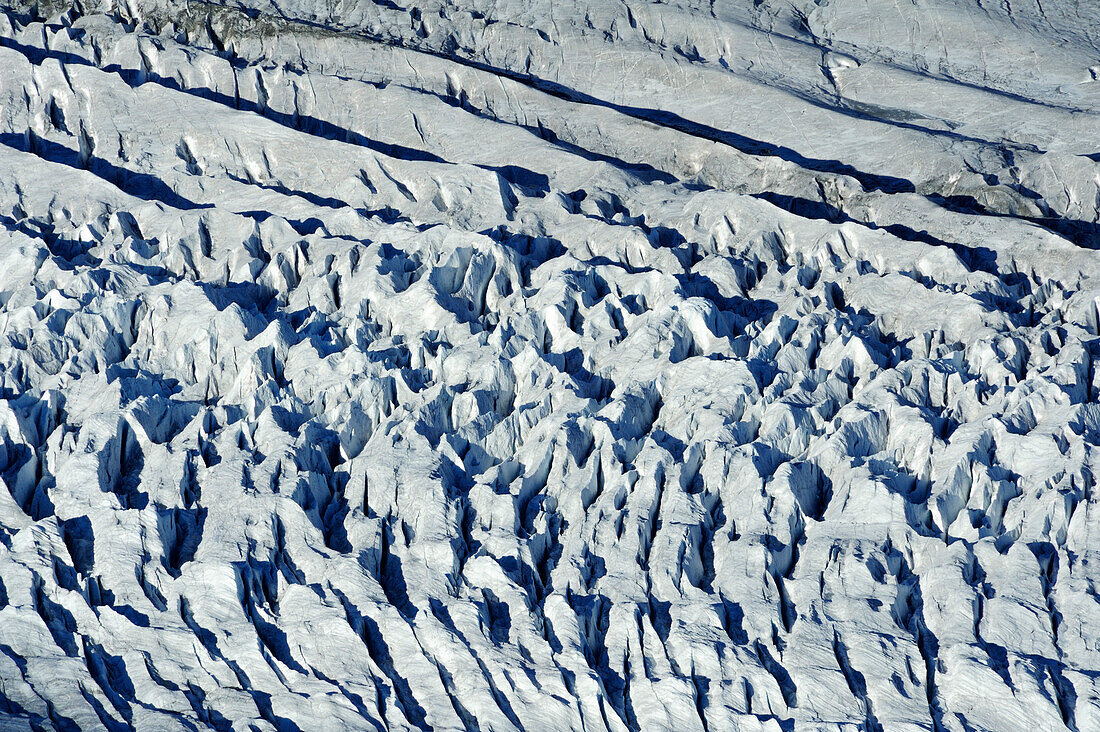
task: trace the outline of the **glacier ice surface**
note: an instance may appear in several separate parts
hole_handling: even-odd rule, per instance
[[[1100,4],[1084,2],[797,0],[625,2],[197,0],[7,0],[0,14],[0,729],[432,730],[1100,730],[1100,502],[1095,493],[1100,433]]]

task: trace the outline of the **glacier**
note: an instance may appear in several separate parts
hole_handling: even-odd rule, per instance
[[[1100,4],[1070,0],[675,0],[657,1],[405,0],[5,0],[0,6],[0,730],[589,730],[1100,731],[1100,372]]]

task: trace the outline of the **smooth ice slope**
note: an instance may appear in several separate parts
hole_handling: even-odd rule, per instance
[[[1100,499],[1095,494],[1100,458],[1100,5],[1082,0],[501,2],[95,0],[4,6],[0,31],[0,729],[435,730],[1100,730]]]

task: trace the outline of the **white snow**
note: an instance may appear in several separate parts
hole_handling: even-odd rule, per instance
[[[1059,0],[993,3],[974,0],[696,2],[420,2],[46,0],[0,7],[0,730],[767,730],[1100,730],[1100,500],[1093,494],[1100,465],[1100,5]]]

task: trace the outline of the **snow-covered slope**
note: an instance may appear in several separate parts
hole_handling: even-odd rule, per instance
[[[1100,5],[1091,2],[938,0],[488,2],[83,0],[75,4],[8,5],[0,17],[0,729],[400,730],[1100,730],[1100,499],[1095,494],[1100,430]]]

